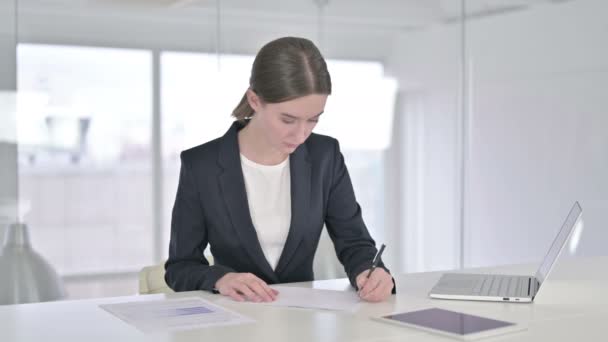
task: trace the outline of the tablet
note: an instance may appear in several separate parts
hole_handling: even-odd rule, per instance
[[[525,328],[516,323],[498,320],[452,311],[436,308],[427,309],[401,313],[394,313],[374,318],[381,321],[421,329],[430,332],[465,340],[471,340],[524,330]]]

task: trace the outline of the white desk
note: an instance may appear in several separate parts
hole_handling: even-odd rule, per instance
[[[98,307],[99,304],[191,296],[199,296],[217,303],[221,296],[200,292],[134,296],[6,306],[0,306],[0,341],[101,341],[106,342],[129,341],[262,341],[403,341],[411,337],[418,341],[453,341],[452,339],[415,330],[372,321],[368,316],[397,311],[403,311],[432,306],[501,319],[522,322],[529,326],[526,331],[487,339],[491,341],[608,341],[608,300],[606,294],[601,292],[608,290],[608,256],[565,261],[556,268],[533,304],[474,302],[434,300],[427,298],[428,290],[434,285],[441,273],[422,273],[397,276],[398,294],[385,303],[377,304],[364,304],[359,311],[353,314],[235,303],[221,304],[255,319],[257,323],[226,327],[220,327],[172,333],[144,334]],[[351,290],[345,279],[327,281],[293,284],[298,286],[342,290]],[[534,265],[491,268],[490,272],[508,272],[514,274],[532,274],[535,270]]]

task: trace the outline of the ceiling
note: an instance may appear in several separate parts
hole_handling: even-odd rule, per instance
[[[457,0],[259,0],[95,0],[17,0],[21,11],[38,10],[70,11],[77,10],[102,12],[108,14],[127,11],[152,12],[163,11],[165,16],[188,16],[195,13],[216,12],[220,3],[220,13],[228,18],[244,15],[250,18],[260,17],[264,19],[289,18],[300,20],[316,21],[322,7],[326,23],[362,24],[397,29],[406,29],[419,28],[439,22],[450,21],[459,18],[462,11],[462,2]],[[568,1],[566,0],[465,0],[466,11],[469,16],[478,16],[493,15],[516,10],[523,10],[531,6]]]
[[[297,35],[317,40],[329,57],[381,60],[391,48],[395,37],[402,33],[423,30],[429,27],[459,22],[462,2],[458,0],[18,0],[19,41],[39,43],[88,45],[179,50],[222,51],[228,53],[254,53],[265,42],[278,36]],[[466,14],[472,18],[504,14],[565,1],[551,0],[466,0]],[[328,41],[324,47],[320,40]]]

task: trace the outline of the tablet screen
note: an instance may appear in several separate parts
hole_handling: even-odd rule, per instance
[[[462,336],[515,325],[514,323],[502,321],[446,310],[434,308],[424,310],[388,315],[383,318],[412,325],[419,326],[444,332],[460,335]]]

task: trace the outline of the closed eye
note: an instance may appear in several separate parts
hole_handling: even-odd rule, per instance
[[[286,124],[294,124],[297,120],[302,120],[295,116],[285,113],[281,113],[281,121]],[[322,112],[317,115],[313,117],[306,120],[307,122],[312,123],[318,123],[320,115],[324,112]]]

